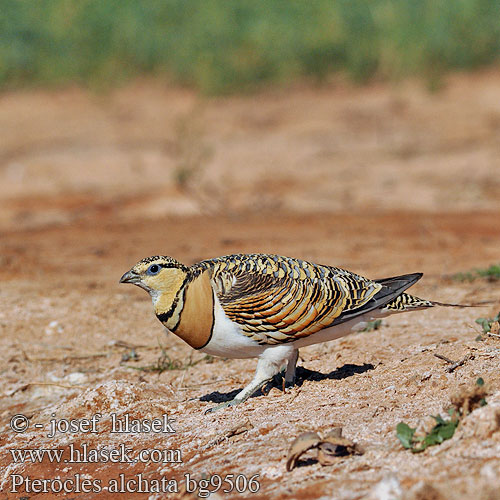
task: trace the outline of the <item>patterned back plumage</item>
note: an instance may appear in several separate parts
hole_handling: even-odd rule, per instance
[[[227,316],[241,326],[243,333],[260,343],[273,344],[289,342],[316,332],[333,324],[342,314],[363,307],[381,290],[382,285],[340,268],[315,264],[298,259],[266,254],[238,254],[201,261],[190,268],[190,274],[194,278],[204,271],[210,271],[218,298]]]

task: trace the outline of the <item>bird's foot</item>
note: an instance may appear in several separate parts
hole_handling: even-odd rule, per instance
[[[239,403],[243,402],[242,400],[234,399],[233,399],[220,404],[208,409],[204,412],[205,414],[212,413],[225,408],[238,405]]]
[[[293,378],[289,380],[283,379],[283,392],[288,393],[294,388],[296,384],[296,380],[295,375]]]

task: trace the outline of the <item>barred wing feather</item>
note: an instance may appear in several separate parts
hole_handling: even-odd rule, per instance
[[[212,281],[222,307],[229,319],[239,324],[244,334],[263,344],[275,344],[289,342],[312,334],[322,329],[343,321],[345,315],[361,314],[364,309],[385,286],[339,268],[313,264],[302,260],[270,255],[253,254],[255,255],[236,255],[205,261],[199,265],[212,268]]]

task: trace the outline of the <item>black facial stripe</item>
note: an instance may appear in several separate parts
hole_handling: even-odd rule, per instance
[[[157,318],[163,323],[167,322],[173,314],[178,302],[178,298],[176,297],[173,302],[171,308],[166,312],[158,314],[156,314]]]
[[[188,281],[188,276],[186,276],[169,310],[165,312],[155,315],[164,324],[173,314],[176,308],[179,301],[180,295],[185,293],[185,287]],[[180,315],[179,317],[179,321],[174,327],[174,331],[177,327],[180,320]],[[171,266],[174,267],[176,266]]]

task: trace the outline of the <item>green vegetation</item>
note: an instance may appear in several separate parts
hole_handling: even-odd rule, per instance
[[[415,453],[424,451],[427,447],[442,444],[444,441],[452,438],[461,420],[476,409],[487,405],[486,397],[487,393],[484,379],[480,376],[471,390],[463,389],[451,398],[452,407],[448,411],[449,418],[445,419],[438,415],[431,417],[437,422],[427,433],[416,433],[416,429],[403,422],[399,423],[396,428],[396,435],[404,448],[409,449]]]
[[[110,87],[139,75],[154,75],[213,94],[250,90],[270,82],[279,84],[307,77],[320,81],[332,72],[344,72],[355,81],[363,82],[374,76],[381,78],[396,78],[406,75],[423,75],[432,86],[439,82],[441,75],[448,70],[473,68],[498,61],[500,53],[500,0],[398,0],[316,0],[309,2],[298,0],[240,0],[233,2],[218,0],[17,0],[0,0],[0,87],[12,87],[23,85],[60,85],[74,82],[95,87]]]
[[[168,355],[165,349],[162,346],[161,350],[162,352],[161,354],[156,361],[156,362],[149,365],[141,366],[123,365],[132,369],[145,372],[157,372],[159,375],[165,371],[176,370],[181,370],[185,369],[188,365],[184,365],[180,360],[172,360]]]
[[[211,357],[207,355],[203,358],[194,362],[192,360],[192,353],[187,361],[176,360],[172,360],[168,354],[166,348],[159,343],[161,353],[155,362],[149,365],[141,366],[123,365],[132,369],[145,372],[157,372],[159,375],[166,371],[175,370],[185,370],[188,368],[196,365],[202,361],[205,361],[210,364],[212,361]],[[129,358],[122,356],[122,361],[136,361],[140,358],[137,356]]]
[[[492,332],[492,328],[495,324],[495,322],[498,330],[498,324],[500,321],[500,311],[495,317],[491,318],[478,318],[474,321],[483,327],[483,333],[490,333]],[[494,332],[492,333],[498,334],[498,332]]]
[[[369,332],[374,330],[378,330],[381,326],[382,324],[382,320],[380,319],[376,319],[378,320],[369,321],[364,329],[361,330],[361,332]]]
[[[446,440],[450,439],[454,434],[459,422],[458,418],[453,413],[450,419],[445,420],[440,416],[432,416],[436,421],[436,425],[426,434],[422,436],[415,436],[416,429],[410,427],[405,423],[402,422],[398,424],[396,430],[397,436],[404,448],[411,449],[412,452],[417,453],[425,450],[427,447],[440,444]]]
[[[489,267],[484,269],[476,269],[471,271],[458,273],[454,274],[452,277],[454,280],[463,282],[464,281],[473,281],[482,278],[488,281],[495,281],[500,280],[500,264],[494,264]]]

